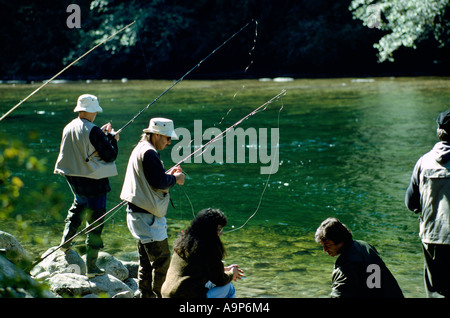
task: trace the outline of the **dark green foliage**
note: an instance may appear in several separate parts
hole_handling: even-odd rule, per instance
[[[49,78],[102,40],[132,21],[136,24],[101,46],[63,74],[67,78],[178,78],[252,18],[258,21],[258,33],[255,49],[249,57],[255,36],[254,27],[247,29],[197,70],[191,77],[216,78],[220,77],[301,76],[383,75],[396,72],[436,74],[444,69],[441,63],[448,63],[448,2],[441,0],[428,1],[430,8],[424,8],[423,1],[392,0],[383,2],[380,28],[369,27],[373,5],[380,6],[377,1],[369,0],[340,1],[326,0],[204,0],[189,1],[165,0],[92,0],[47,0],[43,1],[21,0],[12,1],[0,0],[0,39],[2,44],[0,70],[0,79],[24,79],[28,80]],[[81,28],[69,29],[65,22],[70,15],[65,9],[73,1],[81,7]],[[377,49],[380,61],[392,60],[392,53],[397,50],[396,63],[378,64]],[[243,71],[253,61],[248,72]]]

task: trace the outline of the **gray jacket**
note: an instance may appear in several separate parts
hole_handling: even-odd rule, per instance
[[[405,201],[406,206],[412,211],[416,213],[420,213],[420,230],[419,235],[423,243],[440,244],[450,244],[450,143],[446,142],[437,142],[431,151],[422,156],[417,162],[412,175],[410,184],[406,192]]]

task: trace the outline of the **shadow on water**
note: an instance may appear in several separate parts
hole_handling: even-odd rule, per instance
[[[185,81],[172,90],[122,133],[119,144],[120,152],[116,162],[120,175],[111,179],[112,189],[108,196],[108,209],[117,204],[129,155],[150,118],[160,116],[174,119],[175,125],[194,132],[194,120],[202,120],[203,131],[213,126],[223,130],[284,89],[288,92],[281,100],[241,124],[242,129],[277,128],[278,111],[282,105],[279,128],[279,170],[268,179],[260,173],[261,161],[249,163],[249,148],[261,150],[261,145],[247,145],[244,163],[206,163],[202,157],[199,163],[185,163],[182,168],[189,174],[183,193],[177,186],[171,191],[176,209],[170,207],[168,214],[169,242],[188,225],[193,213],[190,200],[195,212],[210,206],[222,209],[228,216],[230,229],[242,225],[255,210],[267,181],[267,187],[258,214],[241,230],[225,234],[223,239],[228,251],[227,263],[238,263],[245,270],[246,278],[236,284],[238,297],[328,297],[334,259],[323,253],[314,240],[314,232],[323,219],[332,216],[340,218],[353,232],[354,238],[365,240],[375,246],[401,286],[406,297],[425,297],[422,275],[423,260],[418,235],[418,218],[404,208],[403,199],[415,161],[435,144],[435,116],[445,108],[450,94],[449,78],[379,78],[360,82],[353,79],[304,79],[283,83],[250,81]],[[24,181],[21,198],[27,198],[40,189],[41,184],[52,185],[66,203],[58,215],[46,213],[45,196],[34,204],[28,200],[18,200],[11,218],[2,223],[1,230],[20,235],[22,243],[34,256],[59,243],[66,211],[71,204],[72,196],[64,178],[52,174],[63,128],[75,115],[72,110],[79,94],[86,93],[97,94],[104,111],[95,119],[98,126],[109,121],[117,130],[170,85],[170,81],[95,82],[51,85],[24,104],[0,124],[1,137],[19,139],[37,156],[46,161],[47,172],[15,171]],[[124,258],[136,258],[135,243],[126,226],[124,208],[104,227],[105,250]],[[5,85],[0,85],[0,112],[4,113],[30,92],[36,85]],[[176,145],[175,140],[170,148],[160,154],[167,168],[172,165],[171,151]],[[18,219],[27,222],[27,231],[17,229]],[[30,132],[37,136],[30,140]]]

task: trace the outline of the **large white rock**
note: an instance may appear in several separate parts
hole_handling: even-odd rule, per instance
[[[33,259],[29,255],[14,236],[4,231],[0,231],[0,250],[3,250],[5,257],[15,264],[21,266],[22,264],[31,263]]]
[[[83,260],[76,251],[72,250],[68,250],[67,252],[63,252],[60,248],[57,251],[47,257],[41,262],[34,267],[30,272],[32,276],[36,277],[45,278],[39,274],[47,272],[49,277],[56,274],[67,273],[73,273],[81,275],[86,275],[86,266]],[[44,257],[54,251],[57,247],[52,247],[45,252],[42,257]]]
[[[101,295],[105,295],[109,297],[113,297],[119,293],[122,298],[124,297],[133,298],[133,291],[124,283],[115,277],[107,274],[89,279],[87,276],[73,273],[64,273],[62,274],[57,274],[49,278],[48,282],[51,286],[51,291],[62,296],[83,296],[91,294]]]

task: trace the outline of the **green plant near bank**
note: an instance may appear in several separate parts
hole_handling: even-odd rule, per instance
[[[22,176],[33,173],[41,177],[40,180],[45,180],[44,174],[48,172],[46,168],[46,159],[40,159],[36,156],[20,141],[12,139],[8,139],[4,136],[0,136],[0,222],[13,220],[14,229],[10,229],[0,228],[2,231],[13,231],[16,235],[20,233],[22,239],[26,240],[29,239],[36,243],[43,243],[44,238],[32,235],[31,220],[30,216],[33,214],[38,214],[42,216],[49,215],[56,217],[64,204],[62,195],[56,191],[55,186],[40,181],[35,184],[25,184]],[[30,131],[29,136],[30,140],[34,140],[38,138],[36,133]]]

